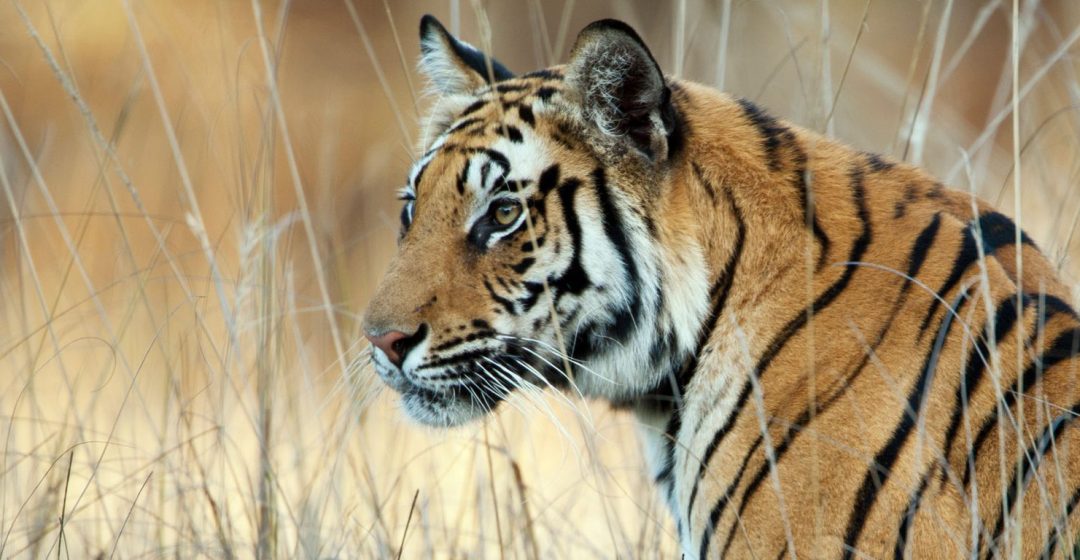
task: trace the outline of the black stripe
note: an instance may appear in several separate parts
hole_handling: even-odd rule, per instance
[[[839,389],[825,400],[818,408],[819,412],[823,412],[844,395],[854,379],[863,369],[891,331],[894,322],[910,293],[910,289],[913,283],[913,279],[917,277],[935,241],[940,228],[941,216],[939,212],[920,233],[913,245],[908,258],[908,264],[904,281],[886,319],[883,326],[878,332],[868,351],[863,353],[859,363],[853,368],[849,368],[849,373],[839,384]],[[810,414],[805,414],[808,419]]]
[[[800,145],[794,132],[747,99],[738,99],[739,103],[747,117],[754,125],[763,139],[763,148],[769,171],[780,171],[782,163],[780,151],[785,145],[791,150],[794,164],[792,182],[799,191],[804,217],[804,222],[811,230],[821,249],[816,266],[818,270],[824,265],[830,245],[830,240],[820,223],[810,201],[810,186],[807,180],[807,155]]]
[[[851,511],[846,529],[844,559],[850,559],[875,503],[879,492],[887,482],[893,466],[898,458],[903,447],[915,426],[917,418],[922,415],[927,404],[928,392],[935,376],[938,360],[945,344],[955,317],[965,302],[970,301],[965,289],[957,297],[939,326],[934,344],[924,359],[921,373],[909,392],[905,407],[902,411],[900,420],[886,444],[879,450],[864,476],[862,484],[855,496],[855,508]]]
[[[675,444],[678,432],[681,426],[681,416],[677,407],[673,409],[672,414],[665,426],[665,450],[663,466],[655,478],[656,483],[661,485],[671,481],[670,478],[673,472],[675,460],[674,458]],[[668,381],[673,385],[677,384],[676,380]],[[669,487],[668,492],[670,501],[670,494],[671,490]],[[679,395],[683,394],[682,391],[677,391]]]
[[[422,178],[427,169],[431,162],[429,159],[418,171],[413,181],[413,191],[417,193]]]
[[[520,274],[524,274],[535,262],[535,258],[531,257],[525,257],[519,262],[511,266],[511,268],[515,273]]]
[[[553,164],[545,169],[541,174],[538,181],[538,189],[541,194],[546,196],[549,192],[558,186],[560,175],[560,168],[558,164]]]
[[[992,322],[987,323],[971,351],[965,368],[965,372],[957,389],[953,410],[942,448],[946,463],[958,431],[961,418],[975,392],[980,384],[987,365],[991,340],[995,344],[1000,340],[1009,335],[1018,318],[1015,294],[1010,294],[1001,301],[997,308]],[[945,471],[943,467],[941,483],[945,483]]]
[[[544,246],[545,236],[543,235],[537,235],[535,241],[535,247],[533,240],[529,240],[524,242],[521,247],[521,251],[526,253],[530,253],[536,250],[536,248]]]
[[[558,189],[558,195],[562,206],[565,225],[572,242],[571,262],[560,277],[549,280],[549,284],[555,292],[555,296],[558,297],[565,293],[578,294],[582,293],[591,283],[589,278],[581,263],[582,233],[581,226],[575,210],[575,196],[581,184],[579,180],[570,177]]]
[[[1003,506],[998,511],[998,518],[986,552],[986,559],[993,557],[1004,528],[1005,515],[1011,513],[1013,508],[1018,501],[1023,499],[1023,493],[1026,489],[1032,477],[1038,469],[1052,442],[1057,439],[1068,425],[1080,415],[1080,402],[1053,419],[1043,430],[1038,441],[1032,446],[1027,448],[1024,454],[1019,459],[1020,465],[1014,470],[1014,474],[1007,489]]]
[[[523,143],[523,136],[521,132],[518,128],[511,125],[504,125],[502,128],[507,138],[513,143]]]
[[[1040,308],[1036,327],[1028,338],[1027,345],[1031,344],[1041,332],[1048,320],[1058,314],[1065,314],[1075,318],[1080,318],[1067,302],[1041,292],[1040,295],[1024,295],[1024,308],[1037,302]],[[967,488],[969,483],[974,475],[975,452],[980,449],[994,427],[993,419],[989,418],[983,424],[975,437],[974,441],[968,451],[968,455],[963,470],[963,488]],[[1072,349],[1072,355],[1078,353],[1075,345]],[[997,406],[989,412],[992,414],[997,412]]]
[[[662,317],[666,299],[662,276],[658,276],[654,292],[655,296],[654,307],[652,316],[657,330],[652,334],[653,341],[649,351],[649,363],[651,367],[661,372],[672,372],[676,366],[675,361],[669,352],[675,346],[675,334],[673,329],[662,321]]]
[[[893,217],[896,219],[902,218],[906,214],[908,205],[909,205],[917,200],[916,186],[910,183],[905,186],[903,197],[894,204],[894,212]]]
[[[664,431],[664,451],[662,467],[655,479],[658,486],[662,488],[669,503],[674,511],[674,499],[675,483],[673,475],[676,461],[675,457],[676,443],[682,420],[682,399],[690,378],[684,375],[669,375],[667,386],[671,394],[666,404],[670,409],[670,415]]]
[[[529,78],[547,80],[561,80],[563,76],[558,70],[550,69],[543,69],[532,71],[521,76],[522,79]]]
[[[1080,346],[1080,327],[1075,327],[1061,333],[1047,349],[1037,358],[1028,365],[1022,375],[1018,376],[1011,390],[1005,391],[1001,399],[1001,408],[1010,409],[1024,389],[1032,387],[1037,384],[1045,372],[1060,362],[1075,357]],[[998,406],[993,406],[983,423],[969,451],[964,483],[965,489],[970,479],[967,474],[975,469],[974,460],[985,441],[998,423]]]
[[[748,378],[744,383],[734,408],[721,428],[716,432],[707,449],[706,454],[711,456],[716,450],[730,431],[748,399],[751,387],[751,383]],[[705,559],[708,555],[708,550],[715,527],[715,523],[710,523],[703,531],[699,557]],[[707,459],[703,458],[701,465],[701,471],[694,481],[691,497],[692,499],[696,493],[699,483],[703,478],[703,473],[708,463]],[[721,496],[719,503],[712,508],[709,519],[718,515],[714,512],[723,509],[726,496]],[[688,504],[688,518],[691,518],[693,503]]]
[[[680,86],[674,82],[669,82],[661,99],[660,110],[661,120],[667,132],[666,140],[667,148],[667,159],[671,161],[678,157],[684,150],[689,127],[678,108],[676,103],[672,101],[673,93],[680,96]]]
[[[908,542],[909,533],[919,508],[922,497],[927,488],[930,476],[930,468],[924,474],[917,490],[911,497],[898,530],[898,534],[894,554],[894,560],[905,560],[905,552]]]
[[[746,226],[742,211],[730,192],[723,190],[736,224],[736,232],[732,251],[710,290],[709,296],[712,301],[710,312],[698,335],[696,349],[689,362],[683,369],[686,375],[692,376],[696,371],[698,363],[725,307],[741,258],[746,237]],[[688,517],[691,512],[699,481],[703,478],[706,467],[727,430],[734,421],[736,414],[731,414],[724,428],[714,436],[713,441],[706,450],[705,457],[700,463],[698,475],[692,488],[688,510]],[[737,409],[741,407],[747,395],[748,385],[740,396]],[[703,183],[708,184],[700,169],[695,166],[695,170],[699,173],[699,178]],[[700,424],[694,431],[700,428]]]
[[[954,261],[950,274],[937,293],[938,297],[934,297],[920,326],[920,340],[941,303],[941,298],[946,297],[949,293],[959,282],[963,273],[973,265],[978,258],[978,250],[971,223],[968,223],[962,231],[961,248]],[[985,255],[991,255],[988,250]]]
[[[794,134],[790,130],[783,133],[782,137],[791,147],[794,152],[795,166],[792,181],[798,190],[800,197],[800,206],[803,210],[804,223],[810,228],[817,242],[820,246],[820,252],[816,264],[816,270],[820,270],[825,264],[831,243],[829,238],[821,225],[816,213],[815,206],[811,199],[811,184],[808,180],[807,169],[807,155],[795,138]]]
[[[917,276],[935,242],[937,234],[940,228],[941,218],[941,213],[936,213],[930,223],[920,233],[913,245],[908,261],[907,276],[905,279],[904,287],[902,291],[906,291],[910,286],[913,278]]]
[[[989,253],[1001,247],[1012,245],[1015,241],[1015,223],[1008,217],[998,212],[991,211],[979,217],[979,221],[982,237]],[[1034,242],[1029,238],[1025,232],[1021,231],[1021,244],[1035,246]]]
[[[431,360],[418,366],[417,371],[422,370],[453,365],[467,362],[471,363],[480,358],[491,355],[492,350],[488,348],[482,348],[467,351],[437,359]]]
[[[482,339],[494,337],[495,332],[489,329],[485,329],[472,332],[464,337],[456,337],[448,340],[432,348],[432,352],[441,352],[462,344]]]
[[[490,282],[485,278],[483,282],[485,287],[492,299],[502,307],[505,311],[511,315],[516,315],[513,303],[508,299],[498,295],[495,291]]]
[[[763,150],[770,171],[780,170],[781,162],[778,151],[781,146],[781,136],[789,130],[761,108],[745,98],[740,98],[738,102],[746,116],[757,129],[762,139]]]
[[[626,273],[629,286],[628,292],[633,298],[628,307],[623,307],[615,311],[607,336],[612,342],[622,343],[628,340],[638,322],[644,319],[642,313],[642,299],[640,293],[640,275],[632,255],[631,243],[624,226],[623,220],[607,185],[605,173],[601,166],[593,170],[592,177],[601,213],[604,231],[606,236],[615,248]]]
[[[959,281],[963,273],[975,263],[978,258],[978,249],[975,237],[977,227],[985,256],[989,257],[999,249],[1011,245],[1015,240],[1015,225],[1009,218],[997,212],[988,212],[965,226],[960,251],[956,258],[950,275],[937,293],[944,298]],[[921,325],[921,330],[925,330],[940,304],[940,300],[935,298]],[[1034,246],[1028,235],[1021,233],[1021,243]]]
[[[744,457],[736,476],[729,484],[710,512],[707,523],[704,529],[703,540],[701,544],[700,558],[706,557],[710,540],[708,536],[712,534],[721,518],[726,507],[729,502],[733,492],[738,488],[743,476],[746,472],[749,461],[764,439],[759,436]],[[729,533],[728,542],[730,543],[732,536],[737,532],[734,525]],[[738,516],[735,523],[739,522]],[[695,484],[694,490],[698,489]]]
[[[817,260],[816,266],[816,270],[820,270],[825,264],[828,254],[828,250],[830,245],[830,241],[820,224],[816,216],[812,217],[812,226],[813,234],[821,247],[821,251]]]
[[[716,194],[715,189],[711,182],[706,179],[702,170],[696,162],[692,162],[692,167],[698,181],[703,187],[711,202],[715,205]]]
[[[491,171],[493,165],[493,161],[488,161],[483,164],[481,168],[480,175],[480,189],[486,189],[488,182],[488,177]]]
[[[508,159],[505,155],[498,151],[490,148],[471,148],[471,151],[475,153],[484,153],[490,160],[501,168],[501,172],[504,176],[509,171],[511,167]]]
[[[741,209],[730,192],[724,189],[725,198],[728,202],[736,224],[736,234],[732,251],[721,272],[710,291],[710,297],[716,298],[709,316],[709,326],[708,333],[702,333],[705,337],[699,340],[702,346],[715,327],[717,321],[724,309],[737,271],[738,265],[742,257],[746,235],[746,223]]]
[[[883,158],[879,154],[873,153],[865,153],[866,159],[871,171],[876,172],[886,171],[892,169],[895,165],[894,163]]]
[[[741,210],[728,191],[724,191],[736,224],[736,234],[732,252],[710,290],[709,296],[712,301],[712,307],[703,327],[699,332],[695,350],[689,361],[682,369],[677,377],[678,384],[676,396],[677,400],[667,427],[668,443],[666,466],[657,477],[658,482],[670,476],[674,467],[675,438],[681,426],[681,395],[685,394],[685,388],[696,371],[698,363],[722,313],[742,254],[746,233],[746,226]],[[695,163],[694,168],[699,178],[711,193],[713,189],[704,176],[700,168]],[[693,492],[697,490],[696,483]]]
[[[473,113],[479,110],[488,104],[488,100],[484,99],[479,100],[475,101],[463,110],[458,116],[458,118],[464,117]]]
[[[867,365],[870,357],[880,345],[889,331],[890,327],[907,297],[913,278],[917,276],[932,246],[940,225],[939,213],[920,234],[913,245],[908,261],[907,276],[885,324],[879,332],[869,351],[864,354],[859,364],[850,370],[839,390],[819,406],[816,411],[819,415],[829,409],[846,391],[854,377]],[[801,427],[806,426],[815,410],[807,408],[788,428],[781,441],[774,449],[774,463],[778,465],[796,437],[801,433]],[[749,500],[766,477],[771,467],[766,461],[759,468],[747,486],[739,512],[740,516]],[[747,458],[762,441],[763,437],[759,436]]]
[[[787,343],[806,323],[812,315],[822,311],[832,303],[848,285],[857,267],[849,265],[838,280],[816,298],[812,305],[791,319],[768,346],[751,374],[760,378]],[[859,262],[872,242],[873,234],[869,211],[865,198],[864,173],[859,167],[853,167],[849,174],[853,198],[862,227],[861,235],[854,241],[848,260],[852,262]],[[744,383],[736,408],[720,431],[716,433],[709,447],[715,451],[741,411],[750,392],[751,384],[748,378]],[[702,557],[706,557],[713,532],[709,531],[703,534],[701,547]],[[730,533],[725,549],[730,545],[734,530]],[[716,504],[713,509],[723,509],[722,505]],[[701,478],[695,479],[695,486]]]
[[[471,118],[467,118],[456,123],[443,134],[450,134],[457,131],[476,124],[482,123],[484,120],[478,117]]]
[[[523,91],[529,87],[527,84],[519,83],[500,83],[495,88],[498,93],[511,93]]]
[[[522,313],[526,313],[531,310],[533,306],[537,303],[539,296],[544,292],[544,284],[541,282],[527,282],[522,283],[528,294],[522,298],[518,298],[517,303],[522,307]]]
[[[1051,530],[1046,539],[1047,544],[1040,558],[1044,560],[1049,560],[1051,559],[1063,532],[1068,533],[1068,521],[1076,507],[1080,501],[1080,486],[1078,486],[1073,493],[1066,505],[1064,514],[1061,518],[1061,522],[1055,525]],[[1072,553],[1075,557],[1077,552],[1080,552],[1080,541],[1074,547]],[[1065,552],[1066,558],[1070,552]]]
[[[556,88],[548,86],[539,88],[534,94],[537,98],[543,101],[547,101],[556,94],[560,91]]]
[[[518,113],[519,117],[522,121],[530,126],[535,126],[535,118],[532,110],[530,106],[522,104],[518,106]]]
[[[716,327],[717,322],[722,314],[741,259],[746,237],[746,223],[741,209],[729,191],[724,188],[725,197],[736,222],[736,233],[732,251],[720,273],[715,280],[709,294],[713,304],[703,329],[698,334],[697,348],[692,358],[692,363],[688,366],[691,372],[695,371],[699,360],[705,350],[705,346]],[[700,463],[698,475],[692,488],[688,508],[688,515],[692,512],[693,502],[698,489],[698,484],[703,477],[708,464],[727,428],[722,428],[713,438]],[[745,400],[746,388],[740,398],[740,403]],[[727,420],[729,426],[734,420],[734,414]],[[705,182],[703,174],[700,179]],[[700,428],[700,424],[694,431]]]
[[[468,175],[471,164],[471,159],[466,159],[463,167],[456,180],[456,188],[459,195],[463,195],[465,191],[465,186],[468,179]]]
[[[989,340],[996,340],[1008,334],[1018,318],[1016,307],[1016,295],[1013,294],[1004,299],[998,308],[994,322],[997,328],[1001,330],[1000,335],[995,336],[987,332],[989,325],[985,328],[968,360],[966,373],[957,394],[957,399],[943,449],[947,455],[958,430],[959,421],[963,410],[976,390],[987,365]],[[1040,324],[1034,333],[1040,332],[1048,319],[1058,314],[1067,314],[1075,318],[1076,314],[1068,303],[1054,296],[1043,294],[1041,295],[1024,295],[1023,300],[1025,309],[1036,302],[1036,298],[1043,298],[1041,304],[1044,308],[1040,312]],[[973,455],[969,453],[969,458],[963,473],[963,486],[966,488],[973,473]],[[984,425],[980,430],[974,449],[978,448],[991,430]],[[946,480],[942,470],[942,484]]]

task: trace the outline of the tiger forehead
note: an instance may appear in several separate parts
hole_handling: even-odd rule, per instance
[[[552,99],[563,94],[564,88],[561,79],[540,79],[524,77],[500,82],[492,86],[488,86],[476,93],[474,100],[454,116],[442,137],[482,137],[492,135],[507,135],[500,127],[516,122],[531,127],[535,127],[539,119],[550,112]]]
[[[477,91],[475,100],[455,115],[446,128],[432,143],[423,156],[412,166],[406,187],[415,192],[419,187],[427,169],[437,159],[447,156],[462,157],[467,161],[481,155],[508,168],[509,164],[505,154],[491,148],[501,138],[505,138],[510,144],[525,147],[525,134],[522,129],[537,130],[552,106],[549,102],[563,92],[562,73],[557,69],[547,69],[500,82]]]

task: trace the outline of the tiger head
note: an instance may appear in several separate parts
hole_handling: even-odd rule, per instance
[[[423,156],[414,164],[403,189],[399,249],[367,309],[363,328],[373,347],[373,365],[385,382],[401,393],[407,414],[424,425],[454,426],[484,415],[521,386],[568,388],[585,395],[626,404],[665,385],[691,351],[707,306],[708,287],[699,245],[675,223],[657,217],[672,211],[664,195],[680,178],[679,157],[685,126],[673,99],[679,87],[667,80],[639,36],[624,23],[608,20],[593,23],[580,33],[567,64],[516,77],[499,63],[454,37],[431,15],[421,19],[421,68],[437,98],[423,126]]]

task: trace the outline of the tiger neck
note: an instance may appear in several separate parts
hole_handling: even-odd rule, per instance
[[[604,361],[619,365],[610,369],[613,378],[626,368],[640,369],[638,389],[616,396],[597,393],[620,407],[630,407],[655,420],[683,407],[689,381],[703,373],[707,377],[729,377],[733,359],[761,352],[761,341],[771,334],[755,327],[772,324],[768,315],[783,315],[791,298],[775,294],[806,296],[807,274],[813,274],[814,249],[797,197],[789,184],[794,174],[776,172],[763,154],[762,126],[748,116],[748,106],[712,89],[681,82],[673,87],[673,99],[683,119],[681,146],[657,192],[646,196],[652,241],[648,250],[638,249],[640,270],[650,270],[661,295],[646,308],[656,303],[653,325],[646,328],[652,345],[625,345]],[[790,134],[793,145],[815,136],[775,120],[776,128]]]
[[[707,270],[706,282],[688,293],[673,294],[673,302],[682,299],[684,307],[704,309],[692,321],[670,322],[669,327],[684,333],[683,338],[694,340],[677,354],[678,367],[638,402],[638,408],[655,420],[657,413],[682,407],[687,386],[700,369],[721,370],[715,362],[703,369],[703,360],[730,362],[735,354],[755,354],[761,351],[760,341],[771,334],[752,327],[771,322],[764,319],[783,311],[791,298],[775,296],[780,293],[805,298],[806,287],[813,284],[824,248],[815,246],[814,229],[807,226],[803,208],[792,184],[803,180],[811,151],[818,149],[844,149],[820,136],[772,119],[748,102],[736,100],[712,89],[690,83],[677,83],[672,95],[679,113],[695,117],[685,120],[683,147],[671,170],[668,192],[661,196],[654,211],[657,223],[664,224],[660,237],[662,252],[668,260],[661,282],[667,287],[684,285],[689,269]],[[782,136],[792,152],[783,154],[790,169],[777,172],[768,152],[770,134]]]
[[[821,254],[791,182],[801,180],[810,157],[791,153],[792,173],[783,173],[771,168],[765,132],[784,136],[794,146],[804,145],[811,154],[823,142],[829,150],[837,146],[816,135],[764,117],[753,106],[706,87],[680,82],[673,90],[673,98],[680,113],[687,116],[682,151],[671,172],[669,190],[656,207],[656,222],[667,224],[671,232],[662,239],[663,252],[669,255],[695,255],[698,261],[690,266],[707,271],[705,283],[688,297],[705,310],[694,323],[681,326],[692,333],[693,344],[680,356],[680,367],[634,406],[652,475],[678,517],[675,449],[689,445],[687,440],[707,421],[714,422],[729,414],[753,364],[753,357],[761,354],[777,326],[777,318],[790,315],[793,303],[804,301],[817,276],[815,266]],[[668,276],[675,283],[684,269],[674,269]]]

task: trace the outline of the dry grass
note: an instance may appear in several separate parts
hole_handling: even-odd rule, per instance
[[[41,0],[0,4],[0,434],[0,557],[461,557],[673,557],[677,548],[669,516],[649,486],[629,415],[570,398],[523,396],[486,423],[444,434],[410,426],[365,369],[356,319],[395,246],[394,192],[410,162],[418,104],[411,71],[419,13],[431,11],[478,43],[477,3],[310,2]],[[620,17],[639,27],[665,68],[758,100],[776,112],[870,150],[918,161],[960,188],[970,188],[1016,215],[1071,279],[1080,271],[1080,188],[1077,42],[1080,10],[1069,1],[1019,3],[1018,65],[1011,64],[1010,2],[831,1],[589,2],[523,0],[487,4],[494,52],[512,68],[524,70],[560,60],[579,26],[599,17]]]

